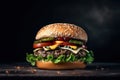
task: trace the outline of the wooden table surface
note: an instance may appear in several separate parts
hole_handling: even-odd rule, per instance
[[[38,69],[37,67],[33,67],[27,63],[23,62],[24,63],[18,63],[8,64],[4,64],[0,65],[0,77],[11,77],[9,76],[16,77],[16,76],[23,77],[34,77],[32,76],[37,77],[49,77],[54,76],[52,77],[68,76],[74,76],[79,77],[77,76],[81,77],[79,76],[84,77],[94,77],[99,76],[97,77],[102,76],[100,77],[109,76],[120,76],[120,63],[93,63],[89,65],[84,69],[80,69],[64,70],[48,70]]]

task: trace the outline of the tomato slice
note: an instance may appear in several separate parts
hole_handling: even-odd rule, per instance
[[[63,46],[67,45],[71,45],[75,46],[75,44],[63,41],[55,41],[55,44],[63,45]]]
[[[52,42],[48,42],[36,43],[33,44],[33,48],[42,48],[44,46],[48,46],[56,44],[58,44],[62,46],[68,45],[75,46],[77,46],[75,44],[63,41],[55,41],[54,43]]]
[[[40,48],[44,46],[54,45],[53,44],[52,42],[43,42],[41,43],[35,43],[33,44],[33,48]]]

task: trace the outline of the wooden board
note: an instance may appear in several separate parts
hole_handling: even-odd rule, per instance
[[[64,70],[46,70],[38,69],[37,67],[33,67],[27,63],[14,63],[12,64],[4,64],[0,65],[0,77],[7,77],[11,76],[14,77],[16,76],[27,77],[25,76],[30,77],[32,76],[37,77],[46,77],[57,76],[55,77],[64,76],[74,76],[78,77],[76,76],[87,77],[102,76],[120,76],[120,64],[118,63],[94,63],[89,65],[84,69],[80,69]]]

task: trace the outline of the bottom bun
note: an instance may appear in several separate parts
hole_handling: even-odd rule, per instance
[[[81,68],[82,69],[86,67],[86,64],[82,62],[68,62],[55,64],[51,62],[49,62],[37,61],[36,64],[37,67],[43,69],[74,69],[78,68],[76,69]]]

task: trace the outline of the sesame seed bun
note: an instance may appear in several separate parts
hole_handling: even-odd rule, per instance
[[[55,64],[49,61],[50,62],[38,61],[37,60],[36,65],[37,67],[41,69],[78,69],[76,68],[80,69],[78,68],[82,69],[86,67],[86,64],[83,62],[71,62],[61,63]]]
[[[73,24],[65,23],[53,23],[55,24],[50,24],[43,27],[38,31],[36,36],[36,40],[46,37],[68,37],[82,40],[86,42],[87,42],[88,38],[87,34],[84,29],[83,29],[79,26]]]

